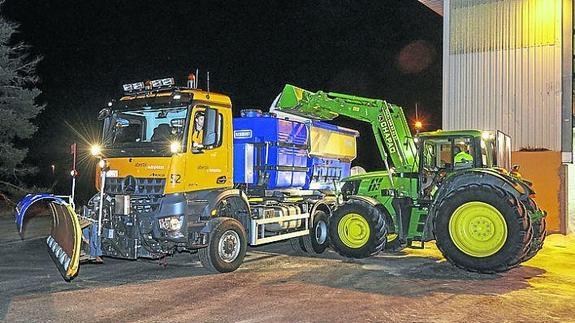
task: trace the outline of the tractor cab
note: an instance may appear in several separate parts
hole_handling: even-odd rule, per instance
[[[419,155],[420,179],[420,196],[426,199],[431,199],[438,186],[447,175],[454,172],[477,168],[494,168],[506,173],[511,167],[511,138],[501,131],[482,131],[476,130],[454,131],[439,131],[421,133],[417,139]]]

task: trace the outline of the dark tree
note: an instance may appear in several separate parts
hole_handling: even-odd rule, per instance
[[[34,169],[23,164],[28,149],[24,147],[23,141],[30,138],[37,131],[37,127],[31,122],[42,110],[44,106],[37,104],[36,99],[41,92],[36,86],[37,80],[35,71],[39,58],[30,58],[28,54],[28,47],[24,44],[14,40],[17,25],[0,16],[0,179],[5,187],[10,182],[19,186],[21,184],[19,177],[32,173]]]

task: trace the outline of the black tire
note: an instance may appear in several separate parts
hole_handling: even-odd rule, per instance
[[[300,238],[300,244],[302,245],[302,249],[310,255],[315,255],[322,254],[326,249],[329,245],[329,237],[328,222],[329,220],[327,215],[324,211],[316,210],[314,214],[314,218],[313,225],[310,229],[309,234]]]
[[[207,247],[200,249],[198,253],[200,261],[204,268],[213,273],[223,273],[235,271],[243,262],[247,248],[247,236],[245,230],[239,221],[231,218],[216,218],[211,220],[209,224],[210,228],[209,238]],[[222,251],[218,250],[221,239],[228,239],[232,245],[223,247]],[[229,259],[223,259],[230,252]],[[239,246],[239,250],[234,248]],[[232,250],[227,249],[228,247]]]
[[[359,200],[349,200],[343,205],[337,208],[333,213],[329,220],[329,236],[332,246],[340,255],[353,258],[365,258],[379,253],[384,247],[386,241],[387,229],[384,216],[380,210],[366,202]],[[369,224],[369,235],[366,242],[360,247],[350,247],[343,242],[338,232],[338,228],[343,218],[352,213],[359,215]]]
[[[300,237],[296,237],[298,238],[294,238],[290,239],[290,245],[293,251],[294,251],[298,254],[303,254],[307,253],[302,240]]]
[[[404,245],[398,235],[395,238],[391,240],[387,240],[385,246],[383,250],[383,252],[391,254],[401,252],[405,247],[405,243]]]
[[[522,261],[527,261],[534,257],[542,248],[547,234],[546,229],[546,221],[544,217],[532,222],[533,237],[528,249],[528,251],[524,257]]]
[[[528,213],[520,202],[509,192],[501,188],[486,184],[477,184],[473,183],[457,187],[437,202],[436,213],[434,220],[434,232],[439,249],[448,261],[458,267],[469,271],[483,273],[493,273],[504,272],[518,265],[521,261],[530,242],[532,237]],[[483,202],[496,208],[503,217],[507,230],[507,237],[500,249],[491,255],[483,257],[476,257],[465,253],[456,246],[451,237],[449,230],[449,222],[456,209],[467,202]]]
[[[525,204],[519,201],[518,206],[521,211],[527,219],[529,228],[528,229],[528,236],[525,237],[525,244],[523,249],[521,258],[520,259],[519,258],[517,263],[511,263],[512,267],[516,267],[518,265],[522,262],[523,262],[529,251],[531,243],[532,243],[533,239],[533,233],[532,226],[529,214],[526,207],[525,208]]]

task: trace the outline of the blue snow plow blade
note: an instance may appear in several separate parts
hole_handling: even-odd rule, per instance
[[[72,279],[78,274],[79,266],[79,260],[81,252],[82,232],[78,217],[73,208],[73,204],[68,203],[65,199],[51,194],[28,194],[17,204],[15,218],[20,236],[23,238],[24,225],[26,221],[26,217],[46,210],[50,212],[52,217],[52,230],[46,241],[50,255],[64,279],[68,281]]]
[[[17,204],[16,209],[15,219],[19,234],[22,236],[23,234],[23,230],[24,222],[27,211],[29,211],[30,207],[38,201],[53,202],[60,205],[67,205],[67,202],[61,198],[56,196],[52,194],[42,193],[44,194],[28,194]]]

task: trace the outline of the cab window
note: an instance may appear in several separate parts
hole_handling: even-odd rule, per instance
[[[452,158],[451,141],[447,139],[431,139],[425,141],[423,149],[423,166],[428,169],[446,169],[451,168],[452,164]]]
[[[191,141],[192,149],[198,150],[211,149],[221,146],[223,134],[223,115],[215,108],[207,106],[197,106],[194,110],[192,118]]]
[[[425,140],[423,150],[423,167],[428,170],[458,170],[468,168],[472,168],[474,164],[473,138],[469,137],[470,138],[435,138]]]

